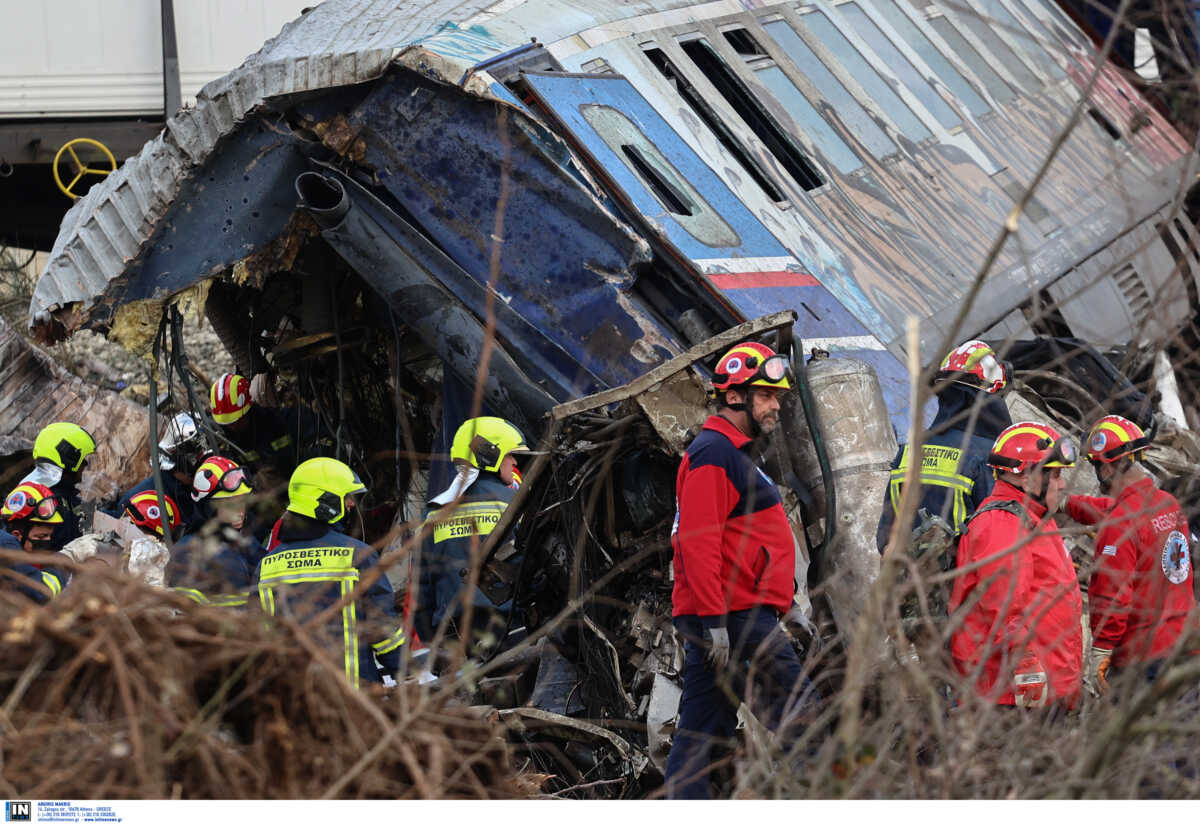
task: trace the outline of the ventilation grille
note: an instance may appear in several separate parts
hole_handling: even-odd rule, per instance
[[[1132,264],[1127,264],[1114,272],[1113,279],[1121,291],[1134,318],[1139,331],[1144,329],[1151,316],[1152,302],[1149,294],[1142,280],[1138,275]]]

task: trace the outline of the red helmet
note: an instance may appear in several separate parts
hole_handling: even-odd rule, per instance
[[[782,389],[791,389],[787,376],[788,362],[787,358],[774,352],[769,346],[755,342],[745,342],[737,345],[724,354],[718,362],[714,372],[713,385],[714,389],[720,392],[732,388],[747,386],[759,386]]]
[[[1024,421],[1013,424],[1002,431],[994,443],[988,458],[988,465],[1020,475],[1026,470],[1041,466],[1049,468],[1074,466],[1076,458],[1076,448],[1071,440],[1063,437],[1050,425]]]
[[[250,394],[250,383],[245,377],[231,373],[225,373],[215,380],[210,389],[210,409],[216,422],[223,425],[231,424],[243,417],[249,410],[253,403]]]
[[[157,492],[153,490],[147,490],[133,496],[126,508],[125,513],[133,523],[144,531],[152,531],[161,537],[164,533]],[[178,528],[181,522],[178,507],[173,499],[164,493],[163,502],[167,510],[170,527],[172,534]]]
[[[1151,440],[1138,425],[1119,415],[1108,415],[1096,422],[1089,435],[1087,455],[1088,460],[1094,462],[1111,463],[1126,455],[1131,457],[1147,447]]]
[[[6,496],[0,515],[5,521],[27,521],[44,524],[57,524],[65,522],[59,508],[65,508],[61,500],[51,489],[40,483],[26,481],[20,484]]]
[[[1009,365],[999,360],[991,346],[980,340],[970,340],[957,347],[944,358],[939,368],[939,375],[952,381],[976,388],[980,388],[989,393],[995,393],[1006,386],[1011,371]]]
[[[194,475],[192,498],[196,501],[236,497],[253,492],[249,477],[245,470],[232,460],[221,456],[210,456],[204,460]]]

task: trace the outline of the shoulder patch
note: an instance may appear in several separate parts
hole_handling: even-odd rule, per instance
[[[1187,580],[1190,568],[1190,549],[1186,537],[1180,532],[1176,530],[1168,535],[1161,554],[1160,563],[1161,569],[1165,577],[1173,584],[1182,584]]]
[[[1117,553],[1117,549],[1116,545],[1109,544],[1104,546],[1101,553],[1102,555],[1111,556],[1115,556]]]

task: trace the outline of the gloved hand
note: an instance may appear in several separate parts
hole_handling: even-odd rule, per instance
[[[1090,651],[1084,676],[1085,685],[1093,696],[1100,696],[1106,693],[1108,687],[1107,674],[1111,665],[1112,650],[1106,650],[1093,646]]]
[[[720,670],[727,668],[730,658],[730,644],[727,627],[716,627],[707,629],[705,631],[708,648],[706,655],[706,661],[711,669]]]
[[[1013,689],[1016,707],[1044,707],[1048,700],[1048,680],[1045,671],[1036,655],[1031,652],[1026,652],[1014,672],[1013,679]]]
[[[798,641],[811,653],[819,649],[821,645],[821,640],[819,634],[800,604],[793,604],[790,610],[780,621],[780,626],[789,636]]]

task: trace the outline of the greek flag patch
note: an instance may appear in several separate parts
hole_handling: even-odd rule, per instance
[[[1114,545],[1105,545],[1102,550],[1102,555],[1113,556],[1117,555],[1117,547]]]

